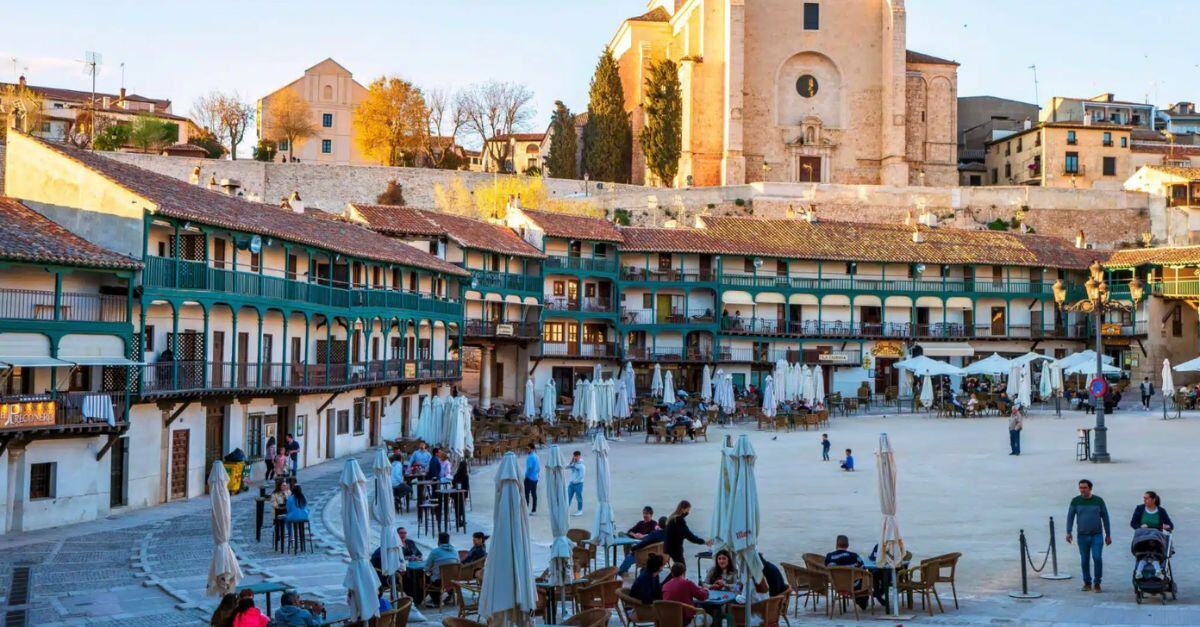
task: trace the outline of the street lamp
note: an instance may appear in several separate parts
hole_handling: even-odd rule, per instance
[[[1093,261],[1089,268],[1089,278],[1084,284],[1086,297],[1074,303],[1067,303],[1067,289],[1059,278],[1052,287],[1055,301],[1060,311],[1072,311],[1094,315],[1095,332],[1096,376],[1103,377],[1102,344],[1101,326],[1105,313],[1112,311],[1132,312],[1145,295],[1144,286],[1136,275],[1127,283],[1132,304],[1111,300],[1111,294],[1104,278],[1104,271],[1098,261]],[[1091,456],[1091,461],[1102,463],[1111,461],[1107,448],[1107,430],[1104,419],[1104,403],[1102,397],[1096,404],[1095,446]]]

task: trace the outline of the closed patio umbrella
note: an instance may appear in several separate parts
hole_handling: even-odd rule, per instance
[[[732,457],[733,447],[724,445],[721,449],[721,462],[719,470],[717,488],[712,519],[710,538],[714,541],[711,549],[714,554],[718,551],[732,548],[732,538],[729,532],[729,510],[734,488],[735,469]]]
[[[627,393],[631,403],[636,399],[636,384],[634,372],[631,362],[626,361],[624,372],[622,376],[622,381],[627,389]]]
[[[402,551],[396,529],[396,517],[394,497],[391,482],[391,466],[388,460],[386,448],[381,446],[376,450],[372,466],[373,478],[372,485],[373,495],[371,512],[374,519],[380,526],[381,533],[380,544],[381,563],[380,570],[388,574],[393,593],[395,591],[394,573],[400,568]]]
[[[734,474],[733,483],[734,487],[729,504],[729,529],[731,549],[736,561],[741,563],[741,572],[746,575],[747,584],[761,579],[763,575],[763,566],[757,547],[760,531],[760,515],[755,472],[756,455],[748,436],[744,434],[739,436],[731,454]],[[748,597],[746,605],[747,621],[749,625],[752,603]]]
[[[364,621],[380,614],[377,594],[380,584],[378,577],[370,562],[368,509],[367,500],[367,481],[357,461],[352,458],[347,460],[339,479],[342,511],[342,522],[345,544],[350,561],[343,585],[350,593],[350,611],[352,619]]]
[[[1052,376],[1050,372],[1051,366],[1049,361],[1042,361],[1041,368],[1039,386],[1039,395],[1044,403],[1054,395],[1052,384]]]
[[[1010,367],[1006,384],[1005,391],[1010,399],[1016,400],[1019,393],[1020,385],[1020,375],[1021,371],[1019,366],[1014,365]]]
[[[813,375],[814,403],[817,402],[825,403],[826,394],[822,367],[818,365],[813,368]]]
[[[567,481],[565,472],[566,464],[558,445],[551,445],[548,450],[546,466],[547,487],[546,492],[551,529],[552,541],[550,553],[550,580],[554,585],[563,586],[570,581],[571,557],[572,543],[567,539],[568,523]]]
[[[602,381],[602,374],[601,365],[598,363],[593,366],[592,380],[594,383]]]
[[[595,456],[597,508],[596,513],[594,537],[598,545],[607,547],[616,536],[615,519],[611,503],[610,486],[611,476],[609,462],[609,447],[603,432],[596,432],[592,442],[592,449]],[[606,551],[606,566],[608,560]]]
[[[599,422],[599,418],[597,402],[597,384],[588,382],[585,389],[583,407],[584,419],[589,427],[593,427]]]
[[[414,437],[428,443],[432,443],[432,439],[427,429],[432,425],[432,409],[430,396],[423,397],[417,423],[413,431]]]
[[[449,455],[457,462],[470,457],[473,452],[473,435],[471,429],[472,416],[470,407],[465,396],[459,396],[452,399],[448,406],[446,417],[449,433],[445,443],[449,451]]]
[[[230,498],[228,490],[229,477],[221,460],[215,460],[207,480],[212,510],[212,532],[214,547],[208,570],[206,593],[210,596],[223,596],[234,591],[243,574],[236,556],[229,543],[232,528]]]
[[[531,420],[538,416],[534,382],[532,378],[527,378],[525,387],[524,406],[524,416]]]
[[[631,405],[627,387],[622,380],[615,383],[615,394],[613,416],[617,418],[627,418],[631,416]]]
[[[661,397],[663,392],[663,378],[660,365],[656,363],[654,367],[651,384],[651,395],[657,397]]]
[[[1174,401],[1175,389],[1173,378],[1173,374],[1169,359],[1164,358],[1162,369],[1162,387],[1161,391],[1164,403],[1163,405],[1164,417],[1165,419],[1167,408],[1167,403],[1168,399]]]
[[[712,373],[711,366],[705,365],[702,371],[702,378],[701,383],[700,396],[703,401],[708,402],[712,400]]]
[[[883,432],[879,439],[879,448],[876,453],[877,469],[882,520],[882,525],[878,545],[876,568],[891,568],[893,585],[889,587],[889,606],[893,615],[898,612],[898,599],[895,585],[896,579],[896,569],[902,567],[906,549],[896,518],[897,508],[897,473],[894,453],[887,435]]]
[[[1018,388],[1018,393],[1017,400],[1023,408],[1027,408],[1031,406],[1032,402],[1032,378],[1029,362],[1026,362],[1019,367],[1019,374],[1020,378]]]
[[[933,385],[930,374],[925,374],[922,381],[922,388],[920,394],[920,400],[921,406],[927,409],[931,408],[934,400]]]
[[[763,415],[772,418],[776,416],[777,410],[777,400],[775,394],[775,388],[773,376],[767,375],[764,381],[762,411]]]
[[[548,379],[543,389],[543,395],[540,416],[549,423],[553,423],[556,417],[557,399],[557,391],[553,378]]]
[[[572,392],[572,401],[571,418],[582,418],[584,414],[583,410],[586,393],[586,382],[581,379],[576,379],[575,385]]]
[[[663,378],[663,400],[667,403],[672,403],[676,402],[674,380],[673,375],[671,371],[667,371]]]
[[[482,621],[494,627],[531,626],[530,614],[536,607],[537,597],[531,555],[528,517],[521,494],[521,481],[516,456],[510,451],[505,454],[499,466],[496,477],[496,494],[493,514],[492,541],[485,565],[478,603],[478,613]]]
[[[735,396],[733,391],[732,374],[725,374],[722,383],[721,399],[719,404],[721,409],[727,414],[732,413],[735,409]]]

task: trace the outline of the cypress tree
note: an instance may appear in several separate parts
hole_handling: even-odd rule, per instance
[[[641,146],[646,158],[647,165],[653,175],[664,185],[671,187],[678,171],[682,148],[681,128],[682,124],[682,93],[676,64],[668,58],[651,64],[649,75],[646,80],[646,98],[645,102],[646,122],[640,136]]]
[[[606,48],[598,61],[589,92],[588,119],[584,135],[584,162],[590,178],[594,180],[627,183],[630,179],[632,152],[632,131],[629,117],[624,109],[624,97],[617,61]]]
[[[560,101],[556,101],[552,125],[552,135],[550,147],[546,160],[546,165],[549,177],[573,179],[577,177],[577,141],[575,128],[574,117],[566,106]]]

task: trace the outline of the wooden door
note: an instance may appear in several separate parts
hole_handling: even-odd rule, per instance
[[[380,424],[380,402],[368,402],[368,429],[369,445],[376,448],[379,444]]]
[[[120,437],[114,443],[110,450],[110,507],[118,507],[126,504],[126,465],[129,437]]]
[[[495,398],[503,396],[504,374],[503,362],[496,361],[492,367],[493,376],[492,391],[493,398]]]
[[[699,280],[710,280],[712,273],[712,259],[711,255],[699,255]]]
[[[186,429],[172,430],[170,454],[170,500],[187,498],[187,481],[188,455],[190,435],[190,430]]]
[[[896,370],[892,365],[897,361],[895,358],[877,357],[875,361],[875,394],[884,394],[889,386],[896,385],[898,382]]]
[[[337,423],[337,411],[333,409],[328,409],[326,415],[326,428],[324,434],[326,440],[325,455],[326,459],[333,459],[335,456],[335,446]]]
[[[210,387],[215,388],[220,388],[226,385],[224,374],[223,365],[225,357],[225,335],[223,331],[212,331],[212,349],[210,358],[211,364],[210,383]]]
[[[206,412],[205,451],[204,464],[205,478],[213,462],[223,458],[224,452],[225,407],[207,407]]]
[[[1006,322],[1005,317],[1005,307],[991,307],[991,335],[995,337],[1003,336],[1005,333]]]
[[[797,182],[820,182],[821,178],[821,157],[798,156],[797,159]]]
[[[248,382],[249,333],[243,332],[238,334],[237,343],[237,371],[235,385],[246,385]]]
[[[667,294],[658,294],[656,297],[656,304],[655,321],[658,323],[667,323],[671,315],[671,295]]]

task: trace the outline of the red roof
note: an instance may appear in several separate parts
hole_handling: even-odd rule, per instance
[[[621,252],[653,252],[676,253],[721,254],[742,254],[748,252],[746,248],[741,248],[729,241],[704,230],[681,228],[624,227],[620,229],[624,241],[620,248]]]
[[[958,62],[915,51],[911,50],[906,50],[906,61],[909,63],[931,64],[940,65],[952,65],[956,66],[960,65]]]
[[[352,203],[353,207],[372,229],[390,235],[403,236],[446,237],[463,247],[510,255],[534,258],[545,258],[543,254],[507,227],[471,218],[430,210],[399,206]]]
[[[26,87],[45,98],[70,102],[90,102],[93,96],[91,91],[31,85],[27,84]],[[171,101],[167,99],[154,99],[132,94],[127,94],[125,99],[142,102],[153,103],[156,110],[164,110],[170,108]],[[94,95],[97,101],[107,97],[110,101],[117,101],[121,99],[120,94],[97,92]],[[18,84],[0,82],[0,87],[13,86]]]
[[[661,6],[640,15],[627,18],[628,21],[662,22],[669,22],[671,15]]]
[[[620,243],[623,239],[621,231],[611,222],[605,219],[571,214],[524,209],[520,210],[542,229],[547,236],[573,239]]]
[[[138,270],[143,265],[132,258],[107,250],[81,238],[26,206],[16,199],[0,195],[0,259],[11,261],[66,265],[125,270]]]
[[[514,133],[498,135],[488,140],[489,142],[500,141],[505,141],[509,139],[519,142],[539,142],[543,141],[545,137],[545,132],[541,133]]]
[[[156,205],[156,214],[213,226],[252,233],[313,246],[356,257],[421,268],[462,276],[467,274],[455,265],[354,224],[296,213],[275,206],[230,196],[105,157],[93,152],[31,138],[44,146],[69,158]]]

